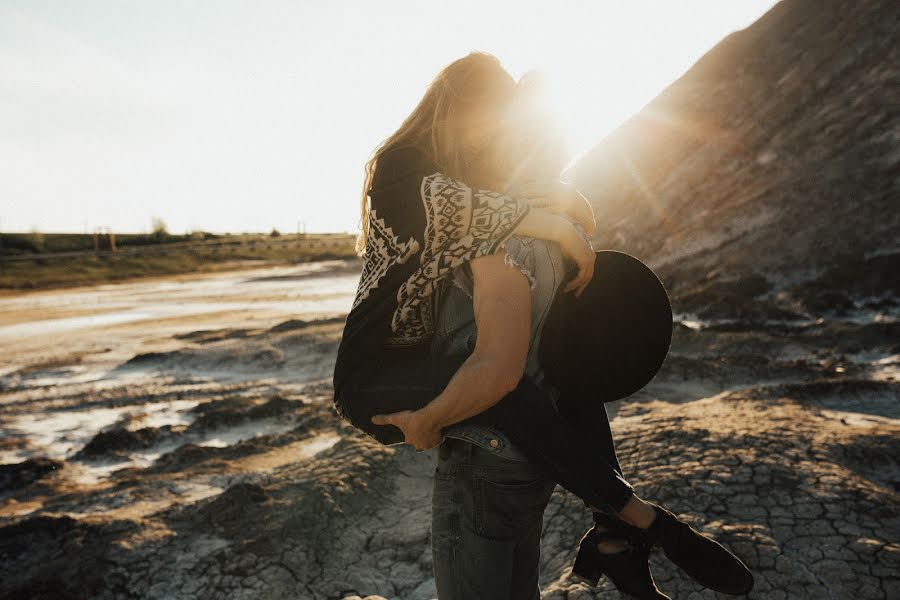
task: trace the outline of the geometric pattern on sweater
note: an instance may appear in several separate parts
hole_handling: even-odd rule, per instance
[[[397,306],[392,316],[391,329],[393,334],[385,340],[385,345],[394,346],[417,344],[431,339],[434,332],[433,294],[440,282],[452,272],[454,268],[474,258],[491,254],[504,244],[527,213],[530,205],[494,191],[470,187],[439,172],[423,177],[420,189],[420,196],[425,208],[426,224],[423,249],[420,258],[420,265],[398,289]]]
[[[376,288],[390,266],[404,263],[419,250],[419,244],[413,236],[407,242],[401,242],[390,227],[386,225],[384,220],[377,217],[375,209],[370,209],[369,214],[369,231],[366,244],[364,264],[358,287],[351,310],[367,297],[372,289]]]

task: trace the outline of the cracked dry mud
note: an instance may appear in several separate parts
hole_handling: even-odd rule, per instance
[[[219,383],[156,373],[153,377],[97,391],[79,383],[32,389],[6,375],[2,404],[4,422],[28,412],[157,405],[173,401],[184,422],[146,427],[146,419],[125,416],[83,442],[94,450],[56,459],[46,457],[2,466],[0,473],[0,598],[305,598],[318,600],[352,598],[434,599],[429,535],[431,484],[436,452],[418,452],[406,445],[384,447],[340,421],[333,412],[328,373],[303,383],[258,378]],[[618,404],[613,424],[623,468],[641,496],[660,501],[734,550],[757,575],[751,598],[888,598],[900,595],[900,447],[900,385],[896,380],[896,323],[860,325],[825,322],[785,331],[725,331],[677,326],[669,361],[647,389]],[[545,513],[540,583],[545,599],[618,598],[618,594],[605,579],[594,589],[569,577],[576,544],[591,521],[582,501],[558,486]],[[316,354],[315,364],[332,361],[342,324],[331,318],[300,326],[300,331],[281,325],[222,339],[216,353],[251,342],[279,347],[288,362]],[[674,598],[715,598],[655,554],[651,564],[660,586]],[[851,362],[838,348],[863,329],[887,360]],[[102,459],[121,460],[131,451],[159,450],[157,458],[88,477],[84,469]],[[756,359],[741,365],[708,359],[710,351],[724,357],[737,350]],[[197,336],[175,352],[204,364]],[[770,349],[786,347],[788,335],[794,352],[781,357]],[[5,444],[29,445],[27,440],[6,438]],[[251,428],[256,435],[227,435]]]

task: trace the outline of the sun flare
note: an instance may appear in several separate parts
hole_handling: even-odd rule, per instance
[[[9,167],[0,178],[0,225],[6,231],[90,231],[103,226],[122,233],[147,231],[156,216],[164,219],[172,231],[295,231],[357,231],[360,222],[355,202],[362,184],[364,164],[380,141],[393,134],[422,96],[425,85],[442,66],[476,49],[494,54],[515,79],[534,69],[545,78],[547,99],[564,131],[574,161],[641,108],[727,34],[750,24],[776,0],[651,2],[572,1],[556,4],[526,0],[507,2],[398,0],[389,11],[374,3],[263,3],[249,11],[243,3],[193,3],[174,13],[156,2],[135,11],[131,4],[5,3],[0,8],[0,85],[3,89],[0,114],[0,157]]]

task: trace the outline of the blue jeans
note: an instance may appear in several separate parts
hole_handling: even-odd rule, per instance
[[[431,539],[433,567],[438,597],[442,600],[540,600],[539,575],[540,544],[544,511],[557,484],[532,462],[505,459],[475,444],[461,439],[447,438],[441,445],[433,482]]]

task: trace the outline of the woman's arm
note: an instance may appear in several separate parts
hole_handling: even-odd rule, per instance
[[[544,182],[529,182],[521,185],[517,190],[529,203],[533,207],[540,207],[554,213],[566,215],[570,220],[581,224],[588,236],[593,236],[596,230],[596,224],[591,204],[586,198],[573,184],[557,180]]]
[[[565,217],[553,213],[544,209],[532,207],[514,230],[514,234],[558,242],[563,253],[576,264],[578,271],[571,281],[566,284],[562,291],[568,292],[575,289],[576,297],[580,295],[593,276],[594,270],[595,253],[587,236],[579,232],[574,223]]]

